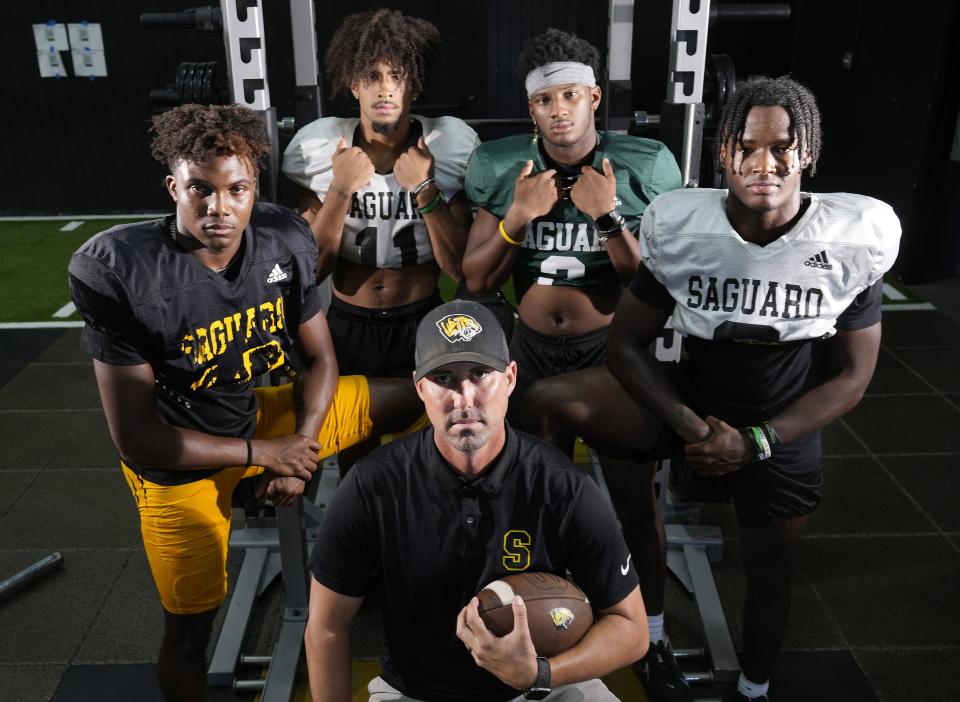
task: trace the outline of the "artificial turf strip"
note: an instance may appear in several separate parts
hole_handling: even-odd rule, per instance
[[[70,220],[46,220],[44,221],[0,222],[0,246],[4,254],[0,257],[0,300],[4,301],[0,309],[0,322],[23,322],[54,321],[53,314],[70,301],[67,279],[67,266],[71,255],[81,244],[96,233],[129,220],[90,220],[71,232],[58,231]],[[79,316],[75,314],[65,319],[80,320]]]

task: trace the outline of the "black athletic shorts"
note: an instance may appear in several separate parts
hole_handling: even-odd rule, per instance
[[[739,525],[753,530],[765,526],[773,519],[808,515],[815,511],[822,497],[821,435],[819,431],[783,445],[769,460],[742,465],[738,470],[721,477],[702,477],[688,466],[683,457],[684,443],[671,427],[664,424],[653,449],[637,458],[644,461],[671,459],[670,485],[676,500],[690,502],[733,501]],[[684,381],[683,364],[666,364],[669,373],[684,397],[701,417],[707,415],[696,398],[696,390]]]
[[[337,358],[340,375],[364,375],[368,377],[413,377],[416,330],[420,321],[428,312],[443,303],[438,291],[424,300],[392,308],[377,309],[358,307],[333,296],[327,318]]]
[[[548,336],[534,330],[518,319],[509,346],[511,358],[518,365],[518,375],[516,387],[510,398],[508,417],[515,422],[527,390],[536,380],[605,364],[607,359],[607,344],[608,326],[584,334],[564,336]]]

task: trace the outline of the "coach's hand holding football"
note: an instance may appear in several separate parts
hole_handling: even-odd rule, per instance
[[[526,690],[532,686],[537,676],[537,655],[530,634],[525,603],[519,595],[512,600],[514,626],[512,631],[503,637],[497,637],[487,628],[479,614],[479,600],[475,597],[458,613],[456,630],[457,636],[464,644],[478,666],[490,672],[507,685],[518,690]]]
[[[376,588],[383,599],[385,654],[381,675],[369,682],[370,699],[501,701],[520,698],[565,701],[615,702],[616,698],[598,678],[637,660],[647,649],[647,622],[637,574],[611,508],[594,482],[558,451],[505,423],[508,399],[516,384],[516,365],[509,356],[506,339],[492,312],[478,302],[455,300],[431,310],[417,328],[414,381],[432,426],[380,447],[356,464],[337,489],[310,557],[312,581],[305,647],[313,697],[316,702],[346,702],[351,696],[350,624],[366,597]],[[512,599],[513,628],[500,639],[483,623],[474,594],[508,574],[549,573],[560,579],[568,570],[597,613],[585,635],[560,653],[542,647],[538,657],[527,620],[538,612]]]

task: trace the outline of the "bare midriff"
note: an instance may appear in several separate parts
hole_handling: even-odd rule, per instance
[[[439,268],[435,262],[431,261],[398,269],[377,268],[340,259],[332,276],[333,293],[339,298],[352,305],[373,309],[390,308],[421,301],[433,294],[437,287]]]
[[[518,312],[522,322],[537,332],[550,336],[573,335],[588,333],[610,324],[623,289],[618,281],[614,280],[602,285],[587,287],[531,285],[521,299]]]

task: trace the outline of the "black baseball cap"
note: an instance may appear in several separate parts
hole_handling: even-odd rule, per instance
[[[464,300],[454,300],[432,309],[419,323],[416,338],[414,379],[418,381],[428,373],[448,363],[470,361],[484,364],[500,372],[504,371],[510,360],[509,351],[503,330],[493,313],[484,306],[476,302]]]

